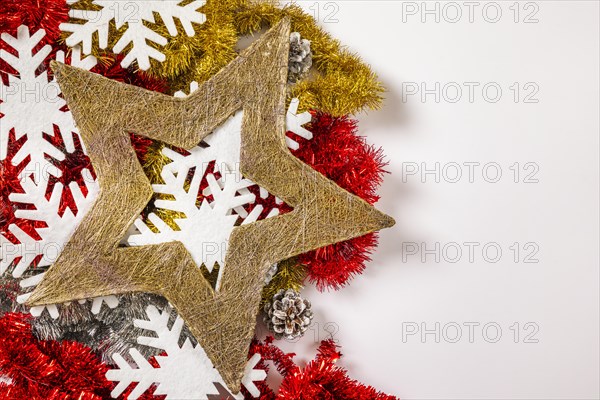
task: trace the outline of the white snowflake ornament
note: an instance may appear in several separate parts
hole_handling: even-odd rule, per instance
[[[130,349],[129,353],[136,365],[132,366],[117,352],[113,357],[118,369],[109,370],[106,374],[107,380],[119,382],[110,395],[115,398],[122,394],[131,383],[138,383],[129,396],[128,400],[136,400],[154,384],[158,384],[154,395],[165,395],[167,400],[199,400],[208,399],[208,395],[220,394],[214,383],[226,386],[222,378],[200,345],[193,346],[187,338],[181,348],[178,343],[184,323],[181,317],[177,316],[173,325],[169,329],[169,318],[172,310],[168,307],[162,311],[153,306],[149,306],[146,311],[149,320],[134,320],[134,326],[153,332],[153,337],[147,336],[141,336],[137,339],[139,344],[149,346],[162,350],[167,354],[155,357],[159,367],[155,368],[141,354],[136,348]],[[255,354],[247,364],[242,382],[245,387],[255,396],[261,395],[253,382],[266,379],[266,371],[254,369],[260,359]],[[241,393],[234,397],[242,400]]]
[[[135,60],[140,69],[147,71],[150,67],[150,58],[163,62],[166,56],[152,45],[165,46],[169,40],[147,26],[146,23],[156,23],[154,13],[158,14],[171,36],[179,35],[175,19],[179,20],[187,36],[195,35],[193,23],[205,23],[205,15],[197,11],[206,1],[197,0],[185,5],[181,5],[182,0],[131,0],[127,1],[113,0],[94,0],[93,4],[103,8],[98,11],[71,9],[69,13],[69,17],[85,21],[83,24],[71,23],[64,23],[60,26],[63,31],[70,33],[65,42],[69,46],[81,45],[85,54],[91,54],[94,37],[97,33],[99,49],[104,49],[108,47],[109,24],[113,21],[117,29],[127,26],[124,32],[111,50],[118,55],[131,45],[121,64],[122,68],[128,68]],[[77,1],[70,0],[70,4],[76,5]]]
[[[148,219],[160,231],[155,234],[139,217],[134,223],[141,233],[131,235],[126,242],[130,245],[135,246],[154,244],[173,241],[180,241],[190,253],[197,265],[205,264],[210,273],[216,263],[223,267],[228,240],[239,216],[231,213],[232,208],[246,204],[254,199],[254,195],[250,194],[239,195],[238,191],[253,184],[248,181],[237,182],[233,179],[217,181],[212,173],[207,176],[210,192],[215,198],[213,204],[204,199],[199,208],[195,205],[200,183],[200,174],[195,173],[188,191],[183,188],[183,183],[177,184],[183,174],[174,175],[166,170],[162,172],[167,185],[155,185],[155,191],[159,193],[168,193],[174,195],[174,200],[156,200],[155,205],[159,208],[185,213],[185,218],[174,219],[180,230],[174,230],[163,221],[154,213],[149,214]],[[223,268],[220,268],[216,287],[218,291]],[[174,190],[167,190],[170,185]]]
[[[77,208],[77,214],[73,213],[70,209],[66,209],[62,215],[59,214],[60,200],[64,189],[62,183],[56,183],[48,199],[45,194],[48,188],[48,180],[42,179],[37,185],[31,176],[23,179],[21,185],[24,193],[11,193],[8,200],[15,204],[29,206],[16,210],[15,215],[19,219],[34,221],[43,221],[47,226],[35,229],[41,239],[37,240],[26,233],[15,224],[9,226],[8,231],[20,241],[16,245],[0,234],[0,275],[4,274],[10,265],[15,265],[12,274],[14,278],[21,278],[25,271],[29,269],[34,260],[39,259],[38,266],[43,267],[49,266],[54,262],[73,233],[98,196],[99,190],[98,183],[93,178],[89,170],[83,169],[82,178],[86,185],[87,195],[84,195],[77,182],[70,182],[69,187]],[[44,272],[20,280],[20,286],[29,291],[17,297],[17,302],[21,304],[26,302],[34,288],[43,278]],[[111,308],[115,308],[118,304],[117,296],[105,296],[97,298],[90,299],[92,312],[96,315],[100,311],[102,304],[106,304]],[[31,307],[29,311],[34,316],[40,316],[45,309],[49,311],[50,316],[55,319],[59,317],[59,312],[57,306],[53,304]]]
[[[309,111],[298,114],[297,112],[299,104],[299,99],[295,98],[291,100],[286,116],[286,130],[290,131],[303,138],[309,140],[313,138],[312,132],[301,126],[311,121],[312,117]],[[296,151],[299,147],[298,142],[286,136],[286,143],[289,148]]]
[[[18,260],[13,271],[13,277],[20,278],[35,259],[41,256],[38,266],[42,267],[49,266],[56,260],[62,249],[94,202],[99,192],[99,185],[93,178],[89,170],[83,168],[82,175],[88,193],[84,196],[76,181],[68,184],[77,208],[76,214],[67,208],[61,216],[59,210],[63,187],[61,183],[55,184],[49,198],[45,198],[48,187],[48,180],[42,179],[37,185],[31,177],[24,178],[21,183],[23,193],[13,193],[9,195],[9,200],[13,203],[28,207],[16,210],[15,217],[33,221],[43,221],[48,226],[35,229],[41,240],[37,240],[28,235],[15,224],[11,224],[8,229],[21,243],[13,244],[0,234],[0,240],[3,240],[2,253],[0,257],[0,274],[3,274],[14,261]]]
[[[261,359],[261,354],[256,353],[249,359],[247,363],[244,371],[244,375],[242,379],[242,384],[248,391],[253,397],[259,397],[261,393],[257,386],[253,383],[256,381],[262,381],[266,379],[266,371],[259,369],[255,369],[257,365]]]
[[[73,133],[77,132],[71,112],[62,110],[66,103],[60,95],[60,89],[55,79],[49,80],[46,69],[38,74],[39,69],[51,51],[51,46],[46,45],[34,54],[34,50],[46,34],[40,30],[31,35],[27,26],[22,25],[18,28],[16,37],[2,32],[0,39],[14,49],[17,54],[16,56],[5,50],[0,50],[0,58],[17,71],[18,77],[8,73],[8,87],[0,82],[0,118],[0,159],[5,159],[8,151],[9,132],[14,129],[16,139],[26,136],[27,140],[11,160],[13,165],[18,165],[29,157],[28,163],[25,167],[22,175],[33,175],[35,182],[39,182],[45,174],[60,177],[60,170],[49,161],[48,157],[61,161],[66,157],[62,152],[44,138],[44,135],[54,136],[54,126],[58,127],[67,151],[74,152]],[[70,64],[88,70],[96,66],[96,59],[92,56],[81,59],[80,48],[73,48]],[[56,60],[64,62],[64,54],[58,51]]]
[[[47,197],[50,177],[61,177],[61,172],[52,161],[65,161],[66,154],[47,140],[45,136],[55,136],[55,126],[59,130],[67,154],[75,151],[73,136],[77,131],[70,111],[64,111],[65,101],[60,95],[60,88],[54,79],[50,80],[47,70],[39,71],[52,49],[48,44],[33,53],[46,33],[40,30],[31,35],[28,27],[23,25],[18,28],[16,38],[3,32],[0,39],[15,50],[16,55],[1,49],[0,57],[17,72],[18,76],[8,74],[8,85],[0,84],[0,158],[4,160],[8,156],[9,134],[13,130],[16,140],[25,137],[25,141],[8,162],[16,166],[28,160],[19,176],[22,192],[9,194],[8,201],[18,207],[14,215],[21,220],[43,221],[46,226],[35,230],[40,239],[32,237],[15,224],[8,225],[8,230],[19,242],[14,243],[0,233],[0,276],[13,264],[12,276],[20,279],[36,260],[39,267],[48,267],[56,260],[62,249],[97,197],[100,188],[88,169],[81,171],[81,180],[85,183],[87,194],[83,193],[77,182],[69,182],[66,189],[62,183],[56,183]],[[97,61],[93,56],[82,58],[80,48],[74,47],[68,61],[70,65],[89,70],[95,66]],[[20,286],[30,292],[18,296],[17,302],[24,304],[43,277],[43,272],[20,280]],[[114,309],[119,302],[115,295],[97,299],[90,299],[93,312],[99,312],[103,303]],[[68,208],[59,215],[60,201],[65,190],[70,191],[77,208],[76,214]],[[32,315],[39,316],[46,309],[52,318],[58,318],[59,312],[56,305],[35,306],[29,310]],[[58,61],[65,62],[64,52],[58,51],[56,57]]]

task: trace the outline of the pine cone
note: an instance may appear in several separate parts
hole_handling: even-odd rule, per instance
[[[278,263],[273,263],[275,264],[272,264],[265,277],[265,279],[264,281],[267,286],[272,280],[278,271]]]
[[[302,298],[298,293],[291,289],[286,290],[282,289],[273,296],[272,302],[266,304],[264,308],[265,315],[264,320],[269,330],[274,333],[274,336],[278,339],[284,338],[289,339],[293,339],[303,335],[310,325],[313,317],[310,302]]]
[[[290,47],[288,69],[288,83],[294,83],[306,76],[312,65],[312,54],[310,46],[310,41],[306,39],[301,39],[299,32],[293,32],[290,36]]]

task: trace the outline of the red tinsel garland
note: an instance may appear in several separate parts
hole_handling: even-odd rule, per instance
[[[108,368],[91,349],[77,342],[65,341],[41,341],[33,336],[29,322],[32,316],[18,313],[9,313],[0,318],[0,378],[0,398],[14,400],[102,400],[111,398],[110,393],[116,383],[107,380],[105,375]],[[165,396],[153,396],[149,391],[138,399],[143,400],[163,400]],[[133,387],[119,396],[119,400],[126,400]]]
[[[42,28],[46,33],[45,37],[41,40],[43,44],[52,43],[58,39],[61,33],[59,25],[69,19],[68,13],[70,9],[65,0],[3,0],[0,3],[0,32],[8,32],[12,37],[16,35],[17,28],[22,25],[27,25],[32,33]]]
[[[12,36],[16,37],[18,27],[22,25],[28,26],[31,35],[42,29],[45,31],[45,35],[34,49],[34,54],[45,45],[49,44],[53,46],[52,55],[58,50],[56,42],[60,36],[61,32],[59,27],[61,23],[66,22],[69,18],[68,14],[69,8],[65,0],[2,0],[0,3],[0,33],[7,33]],[[7,83],[7,73],[17,73],[7,63],[0,59],[0,77],[6,85]],[[10,53],[14,53],[14,50],[4,42],[0,40],[0,50],[4,50]]]
[[[23,314],[8,313],[0,319],[0,373],[6,378],[10,378],[10,383],[0,383],[0,398],[7,399],[66,399],[99,400],[109,397],[111,385],[104,376],[108,368],[92,353],[90,349],[79,343],[66,341],[61,343],[50,341],[39,341],[33,336],[28,321],[31,317]]]
[[[41,240],[41,237],[37,234],[36,228],[42,228],[46,226],[44,222],[31,220],[17,219],[15,215],[16,208],[9,200],[10,193],[23,193],[21,186],[19,175],[23,170],[26,163],[29,159],[29,157],[16,166],[12,164],[12,158],[25,142],[26,138],[24,137],[16,141],[14,130],[10,130],[8,139],[10,156],[0,161],[0,234],[4,235],[7,239],[15,243],[19,242],[8,230],[9,224],[15,224],[26,233],[37,240]]]
[[[385,172],[382,150],[368,144],[363,137],[357,135],[357,122],[347,117],[334,117],[328,114],[313,111],[312,123],[307,127],[313,134],[313,139],[307,140],[288,132],[289,136],[299,143],[299,148],[292,153],[343,188],[373,204],[380,198],[376,193]],[[377,246],[377,235],[373,233],[367,235],[331,245],[300,255],[300,261],[307,267],[309,279],[314,282],[319,290],[323,290],[327,287],[338,289],[346,284],[351,277],[362,272],[371,252]]]
[[[0,398],[15,400],[95,400],[109,399],[114,383],[107,381],[105,375],[108,368],[88,347],[76,342],[39,341],[33,336],[29,322],[31,316],[17,313],[9,313],[0,318],[0,375],[3,379],[0,383]],[[261,393],[260,400],[272,400],[276,399],[295,400],[329,399],[334,400],[393,400],[397,398],[382,393],[369,386],[364,385],[348,377],[346,370],[335,364],[341,355],[332,339],[323,341],[319,347],[317,357],[302,368],[293,362],[294,353],[287,354],[273,344],[273,338],[269,337],[263,342],[254,340],[250,348],[250,356],[258,352],[262,357],[258,367],[267,370],[266,361],[272,361],[283,378],[279,391],[276,395],[265,382],[255,382]],[[148,391],[140,399],[145,400],[165,398],[162,396],[154,396]],[[124,400],[133,388],[133,386],[118,398]],[[252,399],[248,392],[243,389],[246,399]]]
[[[337,360],[342,356],[333,340],[322,341],[319,347],[317,356],[303,368],[293,362],[294,353],[286,354],[273,344],[273,337],[269,337],[263,342],[256,340],[251,345],[250,354],[258,353],[262,356],[260,367],[267,370],[264,361],[272,361],[283,378],[277,396],[269,389],[261,394],[260,400],[282,399],[287,400],[312,400],[316,399],[323,400],[394,400],[398,398],[377,391],[372,387],[364,385],[348,377],[346,370],[336,365]]]
[[[141,87],[153,91],[164,93],[168,90],[168,86],[167,82],[158,78],[150,76],[145,72],[131,67],[124,69],[121,65],[124,56],[120,54],[116,55],[108,52],[96,58],[98,62],[96,66],[92,68],[91,72],[97,73],[107,78]]]

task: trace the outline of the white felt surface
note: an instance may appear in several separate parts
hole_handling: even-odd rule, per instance
[[[345,355],[338,364],[349,368],[351,376],[405,399],[599,399],[599,300],[598,221],[599,49],[599,3],[592,1],[544,1],[519,3],[519,23],[514,23],[513,1],[497,2],[503,13],[498,23],[486,22],[481,13],[485,6],[489,20],[494,20],[494,4],[478,1],[470,24],[467,6],[458,1],[463,20],[450,24],[454,11],[447,5],[437,24],[433,13],[422,23],[422,2],[378,1],[299,2],[309,12],[319,11],[320,24],[371,63],[389,90],[383,111],[360,115],[360,130],[371,143],[384,147],[390,161],[379,207],[397,218],[397,226],[381,233],[381,244],[365,274],[343,291],[320,294],[312,288],[303,292],[313,302],[317,324],[305,339],[285,347],[303,359],[313,358],[317,340],[334,331]],[[455,97],[451,84],[438,103],[430,93],[422,103],[420,93],[403,97],[403,85],[425,82],[428,89],[456,82],[463,88],[463,99],[455,103],[448,102]],[[451,164],[438,184],[431,173],[422,184],[420,173],[403,180],[402,171],[423,163],[431,170],[438,161],[441,169],[453,161],[462,166],[462,181],[451,183],[456,174]],[[422,263],[420,253],[403,257],[403,244],[427,242],[427,250],[440,243],[439,262],[430,253]],[[504,94],[496,104],[482,99],[482,87],[490,82],[499,84]],[[481,176],[484,164],[498,162],[503,175],[497,183],[489,183]],[[481,248],[488,243],[498,243],[504,255],[496,264],[485,260]],[[440,343],[432,332],[421,341],[421,322],[434,331],[436,322],[440,322]],[[525,96],[534,92],[535,87],[523,87],[529,82],[538,85],[537,103],[524,103]],[[469,182],[467,162],[480,162],[473,183]],[[456,247],[446,246],[446,255],[441,254],[443,246],[459,242],[463,258],[453,263]],[[479,83],[471,104],[464,81]],[[523,246],[530,242],[537,244],[536,264],[523,262],[536,248]],[[402,341],[403,324],[407,331],[416,324],[420,331]],[[494,344],[485,339],[494,339],[495,322],[502,328],[502,337]],[[446,3],[426,2],[427,9],[443,11]],[[478,242],[472,263],[465,242]],[[514,102],[513,82],[519,82],[519,102]],[[452,344],[456,334],[454,322],[462,328],[462,338]],[[519,183],[514,183],[514,163],[519,162]],[[410,8],[403,23],[403,7],[419,7],[413,16]],[[473,344],[469,339],[469,323],[481,324],[474,327]],[[510,246],[519,242],[518,263]],[[485,176],[494,181],[493,164]],[[489,245],[489,260],[494,259],[494,245]],[[486,338],[481,329],[490,322]],[[526,17],[539,23],[523,23]],[[515,344],[515,329],[521,334]]]

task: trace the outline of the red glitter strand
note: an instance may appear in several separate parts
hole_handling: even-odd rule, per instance
[[[294,155],[336,183],[341,187],[373,204],[379,199],[376,192],[382,181],[385,164],[382,149],[369,145],[363,136],[357,136],[357,121],[344,116],[340,117],[334,117],[329,114],[313,111],[313,120],[307,127],[313,134],[313,139],[307,140],[288,132],[289,136],[299,143],[299,148],[291,151]]]
[[[2,0],[0,3],[0,32],[8,32],[12,37],[16,35],[17,28],[21,25],[27,25],[32,33],[42,29],[47,33],[42,40],[43,44],[51,43],[58,39],[61,33],[59,25],[69,19],[68,14],[69,9],[66,0]]]
[[[90,349],[79,343],[66,341],[61,343],[53,341],[39,341],[33,336],[28,320],[32,317],[22,314],[10,313],[3,316],[0,320],[0,370],[3,376],[9,379],[10,383],[0,383],[0,398],[16,400],[45,399],[68,399],[95,400],[110,398],[110,384],[104,376],[108,368],[94,355]]]
[[[250,355],[260,353],[262,358],[257,367],[268,370],[264,361],[272,361],[283,378],[279,391],[276,396],[269,387],[264,392],[261,386],[261,400],[271,400],[275,399],[292,400],[394,400],[398,398],[379,392],[373,388],[348,377],[346,370],[336,365],[337,360],[342,356],[333,340],[322,341],[319,347],[317,356],[303,368],[297,365],[293,361],[294,354],[286,354],[273,345],[273,338],[269,337],[263,342],[256,340],[251,344]],[[252,399],[249,395],[245,399]]]
[[[77,342],[67,341],[39,341],[33,336],[29,322],[31,316],[18,313],[9,313],[0,318],[0,376],[9,382],[0,382],[0,398],[14,400],[102,400],[111,398],[110,393],[116,383],[106,380],[105,375],[109,367],[100,361],[99,357],[89,348]],[[139,400],[164,400],[165,396],[154,396],[148,390]],[[125,400],[133,388],[132,386],[120,396],[118,400]]]
[[[313,111],[313,120],[308,128],[313,134],[313,139],[307,140],[288,132],[289,136],[299,143],[299,148],[291,152],[313,168],[335,182],[341,187],[373,204],[380,198],[376,192],[382,181],[385,165],[382,150],[366,143],[365,139],[357,134],[357,122],[347,117],[334,117],[328,114]],[[377,235],[374,233],[321,248],[300,256],[300,262],[307,267],[309,280],[315,284],[320,291],[328,287],[338,289],[346,285],[352,277],[363,272],[366,262],[370,261],[369,255],[377,245]]]

